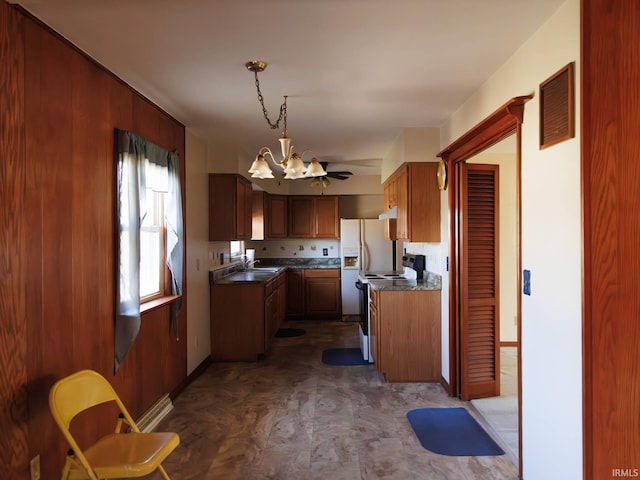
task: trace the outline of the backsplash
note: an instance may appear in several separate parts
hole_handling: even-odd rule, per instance
[[[340,244],[339,240],[315,239],[284,239],[280,240],[246,241],[245,248],[254,248],[256,258],[289,258],[293,257],[308,258],[335,258],[340,256],[339,246]]]
[[[426,270],[443,276],[446,272],[446,258],[448,254],[446,247],[439,243],[433,243],[405,242],[403,246],[405,253],[420,254],[425,255],[426,259]]]

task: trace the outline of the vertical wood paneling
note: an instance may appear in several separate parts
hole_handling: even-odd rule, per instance
[[[3,478],[10,480],[23,478],[29,458],[27,412],[27,361],[26,301],[25,292],[27,241],[24,218],[26,209],[24,194],[26,179],[26,166],[24,146],[24,88],[23,83],[24,61],[23,22],[21,17],[4,2],[0,2],[0,230],[0,361],[0,403],[4,412],[0,416],[0,462]]]
[[[41,454],[41,468],[45,472],[59,464],[54,458],[64,454],[61,438],[49,416],[47,401],[48,390],[56,377],[70,372],[73,367],[72,289],[70,264],[62,259],[69,259],[72,246],[70,240],[70,176],[68,169],[70,150],[70,76],[59,65],[70,57],[61,43],[48,41],[44,32],[34,22],[26,21],[25,27],[25,138],[27,169],[26,201],[28,210],[26,219],[29,245],[27,280],[27,334],[29,341],[29,398],[28,402],[30,431],[39,433],[29,437],[30,456]],[[54,449],[51,456],[40,453]]]
[[[178,340],[169,327],[169,306],[158,308],[143,316],[143,328],[117,377],[113,373],[114,295],[115,179],[114,128],[130,129],[163,147],[176,150],[181,159],[180,171],[184,180],[184,127],[31,18],[0,1],[0,115],[0,153],[8,152],[8,159],[2,158],[1,220],[5,235],[1,236],[0,279],[3,319],[0,335],[0,355],[11,354],[17,371],[5,368],[0,375],[11,375],[10,381],[1,381],[3,406],[16,402],[10,416],[2,415],[2,430],[11,434],[2,437],[2,478],[13,478],[4,466],[15,467],[16,478],[27,478],[29,458],[40,453],[43,478],[56,478],[63,463],[66,446],[47,409],[48,390],[55,380],[80,368],[93,368],[104,374],[115,386],[135,416],[139,416],[163,394],[175,390],[186,377],[186,342]],[[98,412],[79,434],[85,444],[106,431],[114,415]],[[186,303],[179,315],[180,339],[186,338]]]
[[[612,478],[614,469],[627,470],[640,468],[640,310],[637,305],[640,294],[640,257],[637,252],[640,235],[640,174],[638,126],[640,122],[640,99],[638,92],[640,75],[640,3],[620,0],[582,0],[582,7],[582,175],[584,219],[584,325],[583,348],[584,402],[584,479]]]

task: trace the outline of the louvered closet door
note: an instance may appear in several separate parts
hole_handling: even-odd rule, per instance
[[[463,164],[462,169],[460,196],[461,194],[460,230],[462,235],[460,288],[460,348],[461,398],[467,400],[500,395],[499,349],[498,246],[498,165]]]

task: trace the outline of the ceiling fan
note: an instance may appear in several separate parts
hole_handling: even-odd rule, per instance
[[[322,166],[325,172],[327,172],[326,176],[312,178],[310,185],[312,187],[318,187],[322,186],[324,188],[328,187],[330,184],[329,178],[332,178],[340,180],[345,180],[349,178],[353,173],[349,171],[328,171],[328,166],[329,162],[324,161],[319,162]]]

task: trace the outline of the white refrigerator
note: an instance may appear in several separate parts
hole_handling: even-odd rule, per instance
[[[360,315],[360,306],[359,293],[355,286],[359,271],[393,271],[394,255],[399,261],[398,252],[394,250],[396,243],[386,238],[384,231],[384,222],[377,219],[341,219],[340,230],[341,278],[342,300],[342,312],[344,316]]]

